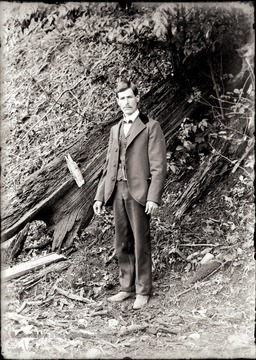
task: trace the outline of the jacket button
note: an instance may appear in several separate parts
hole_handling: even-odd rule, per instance
[[[119,149],[115,148],[115,152],[119,151],[117,150]]]
[[[112,181],[115,181],[115,178],[112,178]]]
[[[116,167],[118,165],[115,164],[112,166]]]

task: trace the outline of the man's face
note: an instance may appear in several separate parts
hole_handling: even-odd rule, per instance
[[[132,89],[130,88],[126,90],[117,94],[118,95],[118,99],[117,100],[118,104],[125,115],[130,115],[134,113],[137,109],[137,105],[139,101],[139,95],[135,96]]]

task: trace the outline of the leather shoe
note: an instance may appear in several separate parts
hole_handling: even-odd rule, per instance
[[[108,301],[115,302],[121,302],[128,298],[132,296],[132,293],[130,292],[126,292],[122,291],[118,293],[117,294],[112,296],[109,299],[108,297]]]
[[[148,304],[149,296],[147,295],[137,295],[136,298],[135,303],[134,301],[133,309],[140,309],[146,306],[147,302]]]

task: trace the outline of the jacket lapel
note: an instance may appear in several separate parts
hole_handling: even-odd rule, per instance
[[[127,148],[129,147],[129,146],[132,142],[138,135],[142,130],[146,128],[146,125],[140,120],[139,116],[138,116],[135,121],[131,129],[130,136],[128,137]]]
[[[119,143],[119,136],[120,130],[122,123],[122,119],[117,125],[113,127],[113,139],[118,145]]]

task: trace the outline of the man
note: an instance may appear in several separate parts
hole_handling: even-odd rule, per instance
[[[115,247],[119,265],[119,276],[121,291],[107,300],[114,302],[120,302],[132,296],[134,289],[136,293],[136,299],[133,306],[134,309],[139,309],[147,305],[152,288],[152,266],[150,232],[149,222],[151,214],[155,213],[160,204],[166,175],[166,146],[162,131],[158,122],[140,113],[138,109],[139,97],[137,86],[128,81],[122,81],[117,84],[116,93],[117,102],[123,112],[124,118],[116,125],[111,128],[105,168],[98,187],[93,208],[95,213],[99,216],[103,205],[113,206],[115,225]]]

